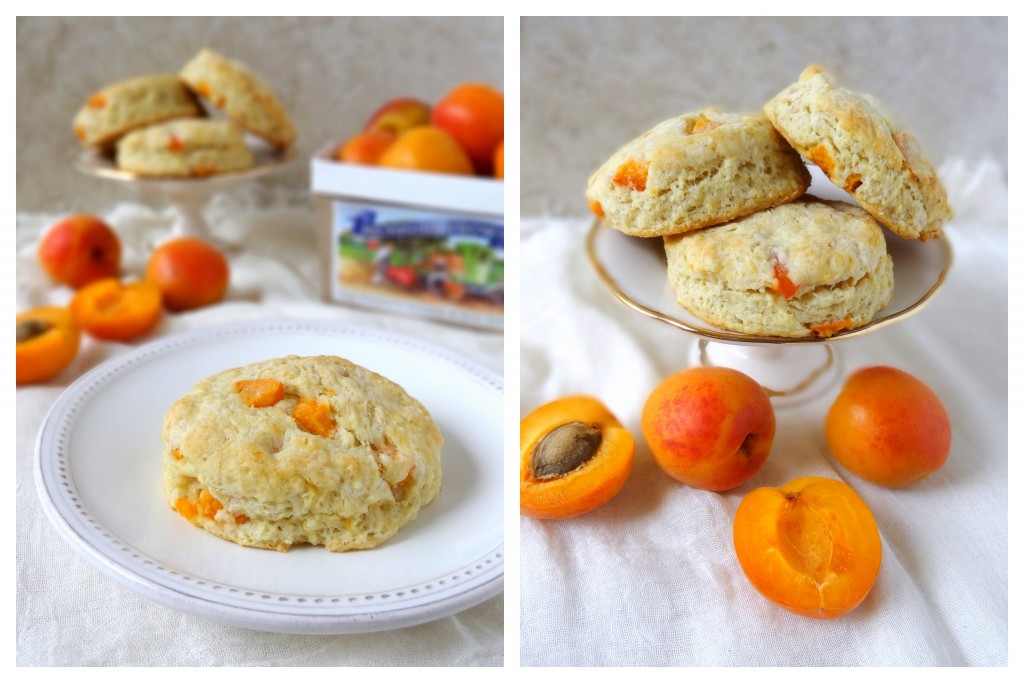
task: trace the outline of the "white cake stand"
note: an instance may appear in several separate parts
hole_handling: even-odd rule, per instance
[[[588,232],[586,244],[588,258],[598,277],[619,301],[634,311],[693,335],[699,339],[690,348],[688,359],[691,365],[712,365],[730,367],[742,371],[761,383],[778,405],[795,404],[812,398],[835,383],[840,372],[836,344],[904,320],[921,309],[943,285],[953,261],[952,245],[946,236],[926,242],[902,239],[884,229],[888,250],[894,265],[894,294],[891,303],[863,327],[840,332],[829,338],[790,338],[749,335],[711,326],[679,306],[666,276],[666,263],[662,239],[630,237],[607,227],[598,219]],[[821,198],[851,201],[849,195],[832,185],[816,167],[811,167],[812,185],[808,192]]]
[[[212,234],[202,214],[204,208],[216,193],[227,191],[257,178],[281,171],[295,159],[293,150],[280,151],[262,143],[250,144],[255,158],[254,167],[245,170],[200,177],[180,178],[160,178],[145,176],[119,169],[114,158],[95,149],[84,150],[77,159],[76,166],[81,172],[97,177],[124,183],[134,188],[146,197],[170,203],[175,207],[177,214],[176,219],[167,238],[191,236],[213,243],[219,242]]]

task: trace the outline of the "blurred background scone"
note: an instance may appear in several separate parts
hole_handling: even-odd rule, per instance
[[[117,160],[119,168],[142,175],[160,177],[197,177],[242,170],[252,167],[254,162],[253,153],[246,144],[242,131],[233,122],[205,119],[183,119],[145,128],[129,134],[118,143]]]
[[[785,337],[825,337],[866,324],[890,301],[893,290],[893,270],[881,228],[865,210],[848,203],[805,198],[730,223],[688,234],[665,238],[669,280],[680,305],[701,319],[719,327],[749,334]]]
[[[109,147],[128,132],[152,124],[177,118],[204,116],[203,111],[195,96],[175,74],[165,75],[149,75],[119,81],[93,94],[74,118],[74,133],[84,146]]]
[[[241,545],[285,551],[297,544],[323,545],[330,551],[376,548],[419,514],[419,509],[435,498],[441,486],[441,433],[425,408],[393,381],[349,361],[331,356],[302,357],[288,356],[225,371],[203,380],[172,406],[165,418],[163,434],[163,484],[168,505],[198,527]]]
[[[246,130],[266,140],[278,148],[288,148],[296,139],[296,132],[286,111],[269,87],[247,67],[240,62],[228,59],[207,48],[202,50],[182,69],[180,76],[197,93],[223,112],[229,118]]]
[[[810,177],[799,156],[792,150],[763,116],[728,114],[710,109],[666,120],[622,147],[590,177],[587,189],[588,202],[592,211],[612,227],[626,234],[647,237],[676,234],[726,222],[795,199],[803,194],[810,182]]]

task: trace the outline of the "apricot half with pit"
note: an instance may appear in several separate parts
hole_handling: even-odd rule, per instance
[[[761,487],[747,494],[741,502],[734,519],[734,544],[739,564],[750,582],[764,597],[793,613],[819,619],[832,619],[850,612],[864,600],[876,579],[881,564],[882,546],[876,523],[869,508],[848,485],[840,481],[821,477],[801,477],[777,488]]]
[[[589,396],[575,395],[561,398],[539,407],[521,421],[520,434],[520,510],[523,515],[544,519],[565,519],[585,514],[611,500],[623,487],[631,471],[634,457],[634,441],[632,435],[598,399]]]
[[[54,377],[70,364],[78,352],[80,341],[80,332],[68,308],[56,306],[43,306],[24,311],[16,315],[16,385],[44,382]]]

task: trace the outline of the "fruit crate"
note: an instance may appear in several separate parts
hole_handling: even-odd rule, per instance
[[[341,142],[334,141],[320,149],[311,162],[311,188],[315,207],[324,299],[328,301],[427,317],[470,326],[501,330],[503,326],[504,258],[504,182],[495,179],[387,169],[335,161]]]

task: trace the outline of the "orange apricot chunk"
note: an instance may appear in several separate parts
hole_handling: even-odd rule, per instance
[[[80,344],[80,333],[70,312],[65,307],[45,306],[24,311],[16,315],[17,338],[16,343],[16,385],[48,381],[69,365],[76,355]]]
[[[599,218],[603,218],[605,215],[603,208],[599,201],[592,199],[588,199],[588,205],[591,211]]]
[[[834,163],[828,149],[823,145],[820,144],[808,150],[807,157],[814,163],[831,179],[834,171]]]
[[[855,192],[862,184],[862,178],[861,174],[855,173],[847,176],[844,189],[851,194]]]
[[[155,326],[162,314],[161,291],[153,283],[142,281],[123,284],[115,278],[105,278],[86,285],[76,293],[71,302],[70,309],[77,325],[95,338],[107,340],[126,341],[144,334]]]
[[[182,497],[175,501],[175,508],[179,514],[191,522],[195,520],[198,514],[198,509],[196,505],[187,498]]]
[[[260,408],[272,406],[284,398],[284,385],[279,381],[271,379],[256,379],[254,380],[240,380],[235,382],[235,389],[247,406]]]
[[[333,419],[330,405],[326,401],[310,398],[300,398],[293,409],[293,417],[303,431],[324,437],[330,436],[337,422]]]
[[[773,267],[776,283],[772,288],[779,292],[787,300],[795,294],[799,286],[794,284],[788,275],[788,271],[784,265],[775,260]]]
[[[750,582],[765,598],[798,615],[821,619],[833,619],[848,613],[862,602],[871,588],[880,569],[882,549],[878,528],[869,508],[848,485],[838,480],[819,477],[801,477],[777,488],[763,487],[750,492],[741,501],[734,520],[734,545],[739,564]]]
[[[843,330],[852,328],[854,323],[851,317],[848,316],[842,319],[810,324],[808,327],[814,332],[817,337],[822,338],[830,337]]]
[[[202,489],[199,495],[199,501],[198,510],[201,515],[206,518],[213,519],[218,511],[223,509],[223,505],[206,489]]]
[[[563,519],[585,514],[611,500],[623,487],[631,471],[634,458],[634,438],[598,399],[589,396],[575,395],[561,398],[541,406],[520,422],[520,510],[523,515],[543,519]]]
[[[694,124],[690,132],[691,135],[695,135],[700,133],[709,131],[723,124],[720,122],[714,122],[702,115]]]
[[[649,168],[649,162],[641,162],[631,159],[619,167],[612,181],[616,184],[633,190],[643,192],[646,188],[646,184]]]

